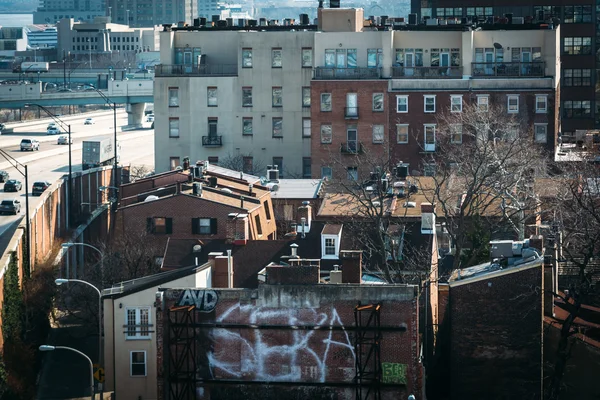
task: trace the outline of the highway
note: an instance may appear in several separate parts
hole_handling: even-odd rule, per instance
[[[68,173],[68,145],[58,145],[57,140],[60,135],[46,135],[47,122],[40,124],[16,127],[14,133],[0,135],[0,147],[20,162],[28,166],[29,194],[35,181],[46,181],[53,183],[62,176]],[[144,129],[121,132],[119,127],[127,124],[127,115],[124,111],[117,114],[117,133],[120,146],[120,164],[136,166],[144,165],[153,170],[154,166],[154,131],[150,129],[150,124],[146,123]],[[95,125],[84,125],[83,122],[88,115],[83,115],[77,120],[70,122],[73,142],[72,147],[72,172],[81,171],[81,149],[83,140],[93,137],[113,135],[113,115],[104,115],[94,118]],[[22,206],[20,215],[0,215],[0,250],[4,250],[10,236],[25,213],[25,185],[24,178],[1,157],[0,162],[0,169],[8,172],[11,179],[17,179],[23,183],[23,190],[17,193],[12,192],[6,193],[3,190],[4,183],[0,183],[0,201],[6,199],[19,199]],[[40,143],[40,151],[21,152],[19,147],[22,138],[37,139]],[[40,197],[30,196],[30,212],[34,211],[40,201]]]

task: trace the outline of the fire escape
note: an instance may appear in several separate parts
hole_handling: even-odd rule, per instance
[[[381,366],[380,343],[382,335],[380,328],[380,314],[381,304],[360,305],[360,301],[354,310],[355,324],[356,328],[354,341],[356,360],[355,358],[356,374],[354,379],[356,386],[356,400],[368,399],[381,400],[381,394],[380,387],[382,372]]]
[[[169,331],[164,344],[164,348],[170,347],[168,351],[164,353],[168,354],[166,377],[169,384],[169,399],[176,400],[196,400],[196,386],[198,366],[196,360],[197,340],[196,317],[197,313],[194,306],[186,306],[184,307],[175,307],[168,310],[167,317],[169,320]]]

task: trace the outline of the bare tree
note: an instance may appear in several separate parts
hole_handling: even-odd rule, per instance
[[[145,165],[132,165],[130,168],[129,179],[130,177],[130,182],[134,182],[138,180],[146,177],[154,173],[154,172],[149,166]]]
[[[236,171],[252,174],[259,174],[265,171],[266,167],[262,159],[254,157],[252,153],[238,153],[236,154],[229,154],[224,158],[219,160],[219,166]],[[247,163],[246,160],[252,160],[251,163]]]

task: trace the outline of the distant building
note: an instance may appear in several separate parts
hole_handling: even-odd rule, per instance
[[[193,19],[198,15],[198,0],[137,0],[135,3],[128,0],[106,0],[109,11],[109,15],[114,23],[128,25],[134,27],[152,27],[157,25],[177,23],[182,22],[191,24]]]
[[[30,47],[43,49],[56,48],[58,44],[57,29],[55,26],[37,25],[30,25],[26,27],[28,44]]]
[[[16,51],[23,51],[27,49],[27,33],[25,28],[21,27],[0,27],[0,56],[5,57],[13,57]]]
[[[40,4],[37,10],[33,14],[33,24],[56,24],[60,19],[67,18],[72,18],[77,21],[92,21],[96,16],[106,16],[106,0],[89,0],[85,1],[69,0],[40,0]]]
[[[210,20],[213,15],[220,15],[220,10],[218,0],[198,0],[198,16],[206,18]]]

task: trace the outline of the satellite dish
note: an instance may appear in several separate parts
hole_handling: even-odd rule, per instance
[[[493,45],[495,49],[502,49],[503,47],[502,45],[496,42]]]
[[[202,250],[202,246],[198,244],[199,245],[194,245],[193,248],[193,252],[196,253],[200,253]]]
[[[144,202],[148,202],[156,200],[160,199],[159,198],[159,197],[155,195],[150,195],[148,196],[147,196],[145,200],[144,201]]]

